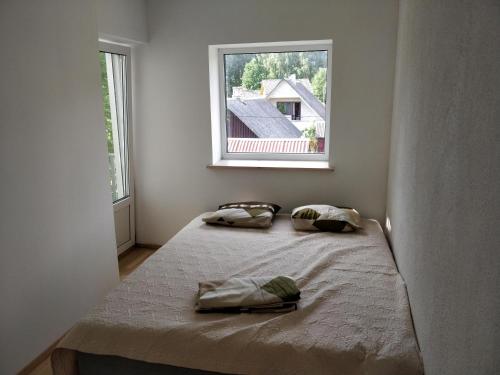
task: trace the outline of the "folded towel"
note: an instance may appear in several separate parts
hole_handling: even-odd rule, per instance
[[[275,277],[254,277],[242,278],[236,277],[223,280],[200,282],[196,305],[196,311],[201,312],[287,312],[296,310],[298,301],[300,298],[300,292],[294,280],[286,276],[279,276]]]

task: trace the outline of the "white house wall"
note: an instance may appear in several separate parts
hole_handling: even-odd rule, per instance
[[[267,96],[268,99],[276,99],[287,98],[298,99],[300,98],[297,92],[285,81],[281,81]]]

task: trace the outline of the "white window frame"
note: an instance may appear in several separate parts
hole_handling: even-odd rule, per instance
[[[326,162],[330,165],[331,121],[332,75],[332,59],[333,53],[332,40],[315,40],[311,41],[295,41],[260,43],[209,45],[209,67],[212,134],[212,165],[230,165],[224,161],[247,161],[244,166],[250,166],[249,161],[256,161],[256,167],[259,161],[273,161]],[[318,51],[323,50],[327,51],[327,83],[326,92],[327,96],[325,126],[325,146],[324,153],[318,154],[251,153],[227,153],[225,80],[224,59],[225,54],[254,53],[295,52]]]

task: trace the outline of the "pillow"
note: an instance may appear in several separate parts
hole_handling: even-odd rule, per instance
[[[336,232],[349,232],[361,228],[361,219],[359,214],[355,209],[349,208],[342,208],[326,205],[308,205],[295,208],[292,212],[291,218],[294,228],[297,230],[313,231],[314,230]]]
[[[264,202],[252,201],[248,201],[250,202],[243,202],[227,203],[219,206],[218,210],[229,208],[265,208],[273,212],[273,218],[281,208],[280,206],[272,203]]]
[[[203,221],[208,224],[212,224],[239,227],[265,228],[272,226],[272,221],[275,215],[281,208],[280,206],[270,203],[262,202],[238,202],[234,203],[229,203],[221,205],[217,211],[209,214],[202,218]]]

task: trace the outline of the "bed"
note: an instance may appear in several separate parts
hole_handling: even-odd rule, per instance
[[[415,375],[423,373],[420,354],[414,333],[405,285],[396,267],[378,221],[363,219],[363,230],[351,233],[300,232],[294,231],[288,215],[278,215],[270,229],[247,229],[205,225],[198,216],[106,296],[105,301],[72,328],[52,354],[52,363],[55,375],[96,374],[115,373],[128,374],[336,374]],[[232,276],[266,276],[280,274],[295,278],[302,292],[298,310],[287,314],[198,314],[193,309],[198,280],[222,279]]]

